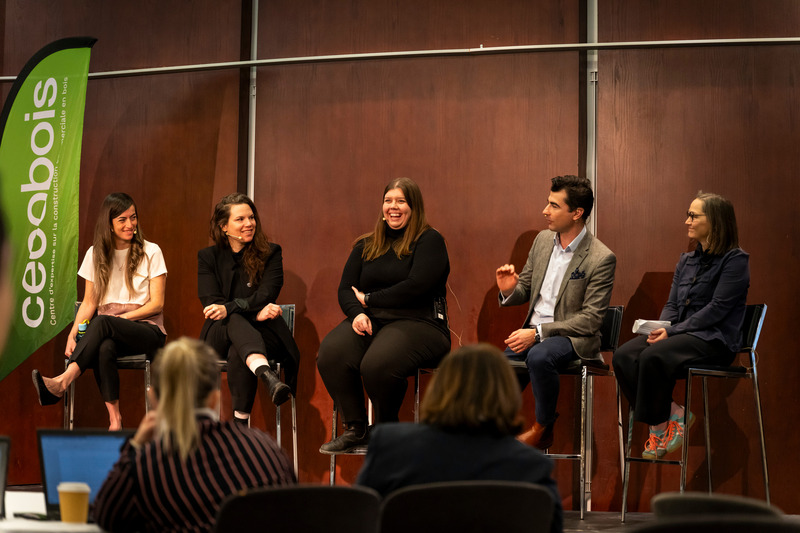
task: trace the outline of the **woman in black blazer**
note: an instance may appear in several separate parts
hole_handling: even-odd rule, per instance
[[[257,210],[251,199],[244,194],[236,193],[225,196],[217,205],[211,219],[210,235],[216,244],[198,252],[198,295],[203,305],[205,321],[200,336],[228,361],[228,379],[233,401],[234,416],[237,421],[247,423],[254,401],[258,380],[265,381],[274,404],[279,405],[289,399],[295,390],[299,360],[298,348],[284,320],[280,318],[281,308],[275,303],[283,283],[283,272],[281,246],[269,242],[262,229]],[[274,370],[269,366],[268,358],[279,361],[286,371],[287,383],[282,383]]]

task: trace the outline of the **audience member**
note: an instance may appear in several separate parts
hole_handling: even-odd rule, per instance
[[[405,423],[381,424],[374,429],[364,464],[356,483],[373,488],[384,496],[404,486],[434,482],[472,480],[524,481],[543,485],[551,491],[555,505],[552,532],[562,531],[562,516],[561,499],[555,482],[551,477],[553,462],[538,451],[518,441],[515,436],[522,429],[523,421],[520,411],[522,403],[517,381],[513,371],[501,351],[487,343],[458,348],[443,359],[425,394],[421,409],[421,424]]]
[[[210,531],[221,502],[227,497],[248,488],[295,483],[295,477],[288,460],[270,437],[258,430],[233,422],[218,422],[215,409],[219,400],[217,356],[211,348],[200,341],[184,337],[167,345],[161,352],[154,366],[154,388],[156,408],[144,417],[135,435],[122,447],[120,457],[97,495],[95,515],[97,523],[103,530],[118,532],[145,531],[161,532]]]

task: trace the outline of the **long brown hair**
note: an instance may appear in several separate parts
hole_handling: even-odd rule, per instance
[[[400,189],[403,193],[411,211],[411,215],[402,238],[398,239],[391,243],[386,236],[386,225],[381,212],[381,217],[377,220],[374,231],[356,238],[356,243],[364,240],[364,249],[362,253],[362,260],[371,261],[385,254],[391,247],[400,259],[411,254],[411,247],[424,232],[430,228],[426,219],[422,194],[417,184],[409,178],[402,177],[391,180],[384,190],[382,199],[391,189]]]
[[[159,421],[162,440],[166,450],[176,450],[184,460],[196,445],[199,436],[195,413],[195,409],[204,407],[210,394],[218,388],[218,375],[217,356],[213,349],[201,341],[186,337],[182,337],[161,349],[154,364],[154,391],[158,400]]]
[[[138,210],[132,197],[125,193],[118,192],[109,194],[104,200],[96,223],[93,244],[93,264],[95,273],[94,288],[94,296],[98,305],[106,294],[113,267],[114,252],[116,248],[113,232],[113,220],[132,206],[138,218]],[[137,221],[137,227],[128,250],[125,269],[125,280],[128,291],[133,292],[133,278],[139,266],[145,257],[144,246],[145,239],[141,225]]]
[[[473,433],[483,433],[501,436],[518,434],[524,425],[521,411],[522,402],[518,382],[507,360],[500,350],[486,342],[462,347],[452,352],[443,359],[427,390],[421,406],[421,421],[446,430]]]
[[[230,243],[222,227],[228,223],[232,205],[247,204],[253,212],[256,223],[253,241],[245,244],[242,259],[242,264],[250,282],[254,286],[260,282],[266,261],[271,252],[268,238],[263,231],[257,208],[250,198],[242,193],[234,193],[224,196],[215,207],[210,222],[210,236],[217,246],[230,249]]]

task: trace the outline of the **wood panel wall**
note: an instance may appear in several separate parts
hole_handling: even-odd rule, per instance
[[[525,310],[496,308],[493,269],[510,260],[521,268],[535,233],[544,227],[540,214],[552,175],[577,172],[582,165],[580,59],[577,52],[359,61],[258,68],[255,198],[270,237],[284,247],[286,282],[279,303],[297,303],[296,336],[303,355],[298,406],[301,481],[325,482],[328,463],[316,450],[329,437],[331,402],[315,369],[315,355],[322,337],[343,318],[334,294],[352,239],[371,228],[379,214],[382,187],[393,177],[409,176],[421,184],[429,220],[446,237],[452,266],[449,302],[454,345],[482,340],[497,344],[522,321]],[[626,305],[626,328],[635,317],[655,315],[663,303],[678,254],[686,248],[683,214],[698,188],[725,194],[737,205],[743,247],[751,253],[751,301],[770,305],[761,347],[761,372],[775,502],[789,512],[800,512],[790,487],[799,462],[781,451],[794,439],[789,421],[798,410],[787,393],[800,376],[779,339],[790,335],[790,305],[799,294],[788,270],[798,254],[791,238],[798,230],[791,203],[797,196],[797,48],[752,48],[611,51],[600,54],[597,235],[618,254],[618,271],[612,303]],[[217,198],[235,189],[242,171],[240,136],[243,112],[238,71],[90,81],[88,93],[82,168],[80,254],[89,246],[94,213],[107,192],[124,189],[138,200],[143,228],[164,249],[169,272],[166,316],[170,336],[198,335],[201,319],[196,293],[196,250],[207,244],[207,220]],[[574,0],[425,2],[278,0],[260,3],[259,58],[579,41],[583,3]],[[123,6],[97,1],[0,0],[5,15],[2,75],[13,75],[41,45],[67,35],[90,34],[100,38],[92,53],[91,71],[235,60],[244,56],[241,27],[247,27],[247,1],[205,2],[188,12],[179,2],[142,2]],[[642,6],[620,0],[600,3],[600,35],[602,41],[793,35],[800,15],[792,0],[779,0],[765,13],[754,0],[708,3],[655,1]],[[37,482],[34,428],[60,425],[60,409],[35,406],[29,375],[34,366],[54,374],[61,366],[64,334],[38,351],[0,386],[0,400],[12,414],[0,420],[0,430],[14,438],[11,483]],[[718,491],[762,496],[749,388],[731,385],[712,388],[715,434],[721,435],[715,450]],[[618,510],[621,500],[613,382],[597,380],[593,509]],[[678,488],[675,471],[634,465],[630,510],[646,510],[652,493]],[[79,380],[79,425],[103,425],[107,420],[91,377]],[[566,449],[572,444],[577,388],[566,378],[562,384],[557,442]],[[142,413],[140,374],[122,375],[124,425],[134,427]],[[567,509],[577,497],[577,470],[565,462],[555,469]],[[694,434],[690,451],[691,489],[704,489],[700,434]],[[257,401],[253,424],[273,432],[273,410],[264,394]],[[352,483],[362,459],[341,459],[339,479]],[[531,394],[526,391],[526,413],[532,418]],[[403,416],[410,420],[410,394]]]
[[[789,273],[799,257],[794,241],[800,228],[795,215],[800,164],[795,152],[800,136],[798,84],[800,47],[729,47],[601,52],[598,131],[599,235],[617,253],[618,265],[613,302],[629,305],[623,330],[629,333],[633,319],[658,314],[680,251],[686,251],[685,211],[698,190],[716,192],[729,198],[736,208],[741,246],[750,253],[751,283],[747,303],[766,303],[769,307],[759,349],[759,369],[773,502],[788,512],[800,512],[792,484],[800,470],[800,461],[782,451],[797,440],[790,421],[797,417],[798,404],[790,398],[800,375],[791,350],[794,306],[800,296],[798,286]],[[764,11],[755,2],[651,2],[644,4],[617,1],[600,3],[600,41],[766,37],[797,36],[800,8],[796,2],[777,1]],[[758,436],[750,383],[711,383],[711,394],[714,491],[764,497]],[[632,465],[629,510],[648,510],[652,494],[678,488],[678,468]],[[691,434],[688,490],[707,490],[702,432],[698,429]],[[605,472],[617,470],[610,446],[597,468]],[[596,503],[617,507],[620,493],[619,486]],[[685,389],[680,383],[675,392],[679,399]],[[639,427],[637,437],[644,438],[645,427]],[[613,389],[603,394],[611,402]],[[702,414],[700,402],[692,410]],[[699,401],[699,387],[692,393]]]

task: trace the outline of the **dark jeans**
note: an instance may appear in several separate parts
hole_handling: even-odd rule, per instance
[[[555,336],[547,338],[533,346],[523,353],[517,353],[508,348],[504,352],[509,359],[526,362],[535,401],[535,411],[536,421],[542,425],[548,425],[555,422],[557,403],[560,387],[559,369],[563,368],[572,361],[578,358],[568,337]],[[526,386],[528,382],[521,382],[522,389]]]
[[[450,349],[450,338],[433,325],[421,321],[398,320],[382,325],[373,320],[373,335],[361,336],[354,332],[350,320],[345,320],[332,330],[323,340],[320,346],[317,363],[320,374],[327,389],[335,404],[342,412],[346,423],[366,422],[367,414],[364,399],[364,389],[372,401],[377,422],[399,421],[399,413],[407,388],[407,378],[412,375],[421,367],[435,367]]]
[[[113,402],[119,400],[119,376],[117,366],[117,357],[126,355],[147,354],[149,359],[153,359],[155,352],[165,344],[166,337],[157,326],[144,322],[139,322],[108,315],[99,315],[92,319],[84,335],[77,344],[69,360],[78,364],[82,374],[91,367],[94,371],[94,375],[104,401]]]
[[[728,365],[733,361],[734,355],[721,341],[706,341],[689,334],[677,334],[651,345],[646,342],[647,336],[640,335],[621,346],[614,354],[612,362],[615,374],[621,390],[634,408],[634,419],[651,425],[658,425],[668,420],[670,416],[673,390],[677,379],[684,376],[688,364]]]

